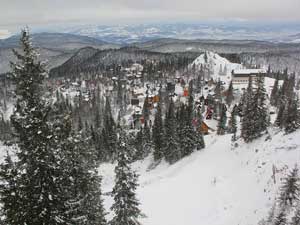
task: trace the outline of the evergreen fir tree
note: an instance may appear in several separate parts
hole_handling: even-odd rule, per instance
[[[276,106],[278,101],[279,89],[279,81],[278,77],[277,77],[274,83],[270,98],[270,103],[272,106]]]
[[[295,201],[299,200],[299,192],[300,188],[299,183],[298,170],[297,166],[295,166],[288,176],[284,179],[283,184],[281,188],[281,192],[279,200],[280,201],[280,205],[285,206],[292,206]]]
[[[169,107],[166,115],[165,122],[165,143],[164,152],[165,158],[169,163],[173,163],[177,161],[182,158],[182,157],[178,142],[176,128],[175,105],[174,107],[174,103],[173,100],[171,97]]]
[[[103,120],[104,126],[102,130],[101,139],[103,144],[103,148],[105,152],[105,161],[114,160],[116,156],[115,148],[116,149],[117,134],[116,131],[116,125],[113,118],[111,108],[110,101],[109,97],[106,97],[104,114],[104,118]]]
[[[232,141],[236,141],[237,125],[237,120],[236,118],[237,114],[236,116],[237,112],[237,107],[236,104],[231,113],[231,117],[229,121],[229,132],[233,134],[232,139]]]
[[[233,86],[232,81],[231,81],[227,91],[226,99],[225,100],[227,105],[230,106],[234,99],[233,90]]]
[[[221,103],[222,101],[222,84],[220,80],[219,79],[217,83],[214,91],[215,95],[215,99],[219,102]]]
[[[149,120],[150,111],[149,110],[149,99],[148,95],[147,95],[144,101],[143,108],[143,114],[144,120]]]
[[[57,181],[64,192],[65,209],[64,213],[64,217],[68,222],[68,224],[82,225],[105,225],[106,223],[102,197],[101,196],[101,179],[96,170],[98,165],[96,159],[97,159],[95,151],[92,147],[86,148],[88,140],[82,136],[81,132],[76,133],[72,129],[71,121],[69,116],[66,114],[62,117],[57,115],[53,127],[55,131],[54,134],[55,146],[60,149],[60,157],[63,163],[64,173],[62,177]]]
[[[294,216],[292,218],[291,225],[300,225],[300,211],[299,206],[296,211]]]
[[[151,131],[147,121],[145,121],[143,132],[143,142],[142,140],[143,146],[143,158],[144,158],[149,155],[150,152],[152,147],[152,142]]]
[[[205,147],[205,146],[202,134],[193,128],[192,123],[192,121],[190,117],[190,112],[189,108],[182,104],[179,111],[177,119],[178,126],[177,127],[177,131],[180,149],[181,151],[181,156],[184,157],[189,155],[195,150],[199,150]]]
[[[95,115],[94,126],[97,131],[101,126],[101,120],[100,111],[98,106],[96,106]]]
[[[296,96],[292,98],[294,99],[289,100],[286,111],[287,111],[287,114],[285,114],[285,121],[284,123],[285,127],[285,131],[286,133],[290,133],[293,132],[299,128],[299,117],[298,104],[298,100]]]
[[[18,203],[18,199],[20,198],[18,189],[19,189],[16,178],[18,175],[18,171],[9,154],[7,153],[3,163],[0,166],[0,176],[1,180],[6,182],[1,183],[0,186],[0,191],[1,201],[3,205],[1,214],[4,215],[4,218],[1,218],[1,222],[3,222],[3,224],[18,224],[22,222],[22,218],[19,218],[19,214],[18,210],[19,208]]]
[[[255,118],[255,110],[253,110],[253,107],[256,107],[256,104],[254,104],[253,99],[252,80],[252,79],[253,78],[249,77],[247,92],[245,93],[243,111],[242,116],[243,114],[242,121],[241,135],[245,142],[249,142],[253,140],[255,138],[254,135],[254,123],[253,118]]]
[[[208,63],[208,59],[207,52],[205,50],[204,57],[205,63]]]
[[[15,110],[11,118],[12,123],[17,138],[17,142],[19,150],[16,154],[17,158],[15,165],[16,173],[12,176],[2,174],[2,183],[8,183],[12,182],[16,184],[16,190],[11,189],[9,186],[2,186],[1,193],[6,193],[0,196],[3,206],[5,219],[12,224],[50,225],[65,224],[63,216],[64,208],[64,197],[60,187],[56,181],[59,180],[64,171],[61,164],[61,160],[57,149],[51,146],[52,133],[48,119],[50,107],[43,95],[43,82],[47,73],[43,64],[38,61],[36,52],[33,48],[30,39],[28,30],[23,30],[21,34],[21,46],[23,54],[14,51],[18,61],[17,63],[12,63],[12,78],[16,86],[15,93],[17,97]],[[15,195],[14,205],[6,201],[8,195]],[[10,214],[14,211],[14,215]]]
[[[163,147],[164,149],[164,134],[163,125],[162,114],[160,106],[160,105],[158,102],[157,108],[157,112],[156,112],[153,126],[152,130],[152,134],[154,149],[154,158],[156,161],[162,159],[164,156]]]
[[[269,124],[269,118],[266,105],[266,91],[264,87],[264,78],[263,76],[259,76],[257,80],[257,88],[256,92],[254,96],[254,101],[256,105],[257,103],[256,114],[256,118],[258,118],[254,120],[255,124],[254,132],[256,133],[255,137],[260,137],[266,130]]]
[[[225,133],[226,127],[227,117],[226,112],[227,110],[225,104],[222,104],[221,113],[220,119],[218,123],[218,127],[217,132],[218,135],[224,135]]]
[[[131,170],[127,154],[129,149],[124,131],[121,130],[118,143],[118,152],[117,161],[118,163],[115,169],[115,185],[112,192],[112,195],[114,199],[114,202],[111,209],[115,214],[110,223],[112,225],[138,225],[141,223],[137,220],[142,216],[142,214],[139,208],[139,202],[136,196],[135,192],[138,185],[137,180],[138,178],[136,174]]]
[[[286,103],[283,104],[283,102],[279,107],[276,119],[275,121],[275,125],[281,128],[283,127],[284,123],[285,119],[286,121],[285,117],[287,116],[286,113]]]
[[[257,88],[254,94],[252,88],[252,80],[250,76],[249,80],[249,84],[247,90],[245,101],[246,101],[244,110],[243,114],[242,125],[242,136],[245,141],[249,142],[257,138],[262,136],[266,131],[269,124],[269,117],[267,112],[266,103],[266,95],[264,85],[264,77],[260,75],[257,79]]]
[[[143,133],[144,135],[143,127],[140,127],[140,130],[137,132],[135,140],[135,147],[137,151],[137,155],[135,157],[138,161],[138,159],[142,159],[143,157]]]
[[[274,221],[274,225],[287,225],[286,213],[282,210],[276,217]]]

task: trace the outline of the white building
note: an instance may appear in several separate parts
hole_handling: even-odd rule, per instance
[[[257,77],[261,75],[266,76],[266,70],[262,69],[240,69],[238,70],[233,70],[232,73],[232,80],[233,84],[248,84],[249,78],[250,77],[252,77],[252,81],[256,83]]]

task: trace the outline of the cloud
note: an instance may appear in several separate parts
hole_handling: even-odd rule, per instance
[[[300,0],[197,0],[62,0],[28,0],[24,1],[20,0],[0,0],[0,26],[6,28],[18,27],[26,25],[42,25],[52,23],[97,23],[101,24],[127,22],[134,22],[141,23],[149,21],[153,21],[168,22],[174,20],[178,21],[191,20],[216,19],[217,18],[232,19],[230,18],[265,20],[300,20],[300,13],[299,15],[300,4]]]

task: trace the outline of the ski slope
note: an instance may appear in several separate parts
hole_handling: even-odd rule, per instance
[[[132,166],[140,176],[139,180],[138,197],[141,203],[141,209],[148,217],[141,219],[142,224],[147,225],[241,225],[254,225],[267,215],[280,185],[280,180],[295,164],[300,158],[300,140],[296,140],[300,136],[300,131],[287,135],[279,132],[271,134],[271,139],[265,141],[266,136],[249,144],[238,143],[239,147],[233,148],[230,135],[219,136],[211,135],[205,137],[207,147],[203,150],[195,153],[170,166],[163,162],[153,169],[148,171],[152,161],[151,157],[133,164]],[[112,189],[114,182],[114,164],[104,164],[98,169],[103,177],[102,186],[104,193],[109,193]],[[108,212],[112,202],[110,195],[105,195],[105,205]],[[272,177],[273,166],[276,170],[274,178]],[[113,215],[109,214],[108,219]]]
[[[244,68],[242,64],[232,63],[228,60],[226,58],[222,57],[216,53],[210,51],[206,51],[204,55],[203,53],[193,61],[190,66],[191,67],[195,66],[197,70],[200,70],[201,66],[202,66],[210,70],[212,74],[211,73],[211,77],[215,80],[220,80],[226,83],[229,83],[231,79],[231,74],[232,70],[235,70]],[[220,70],[222,70],[222,74],[220,74]],[[206,57],[205,59],[205,54],[206,54],[207,59]]]

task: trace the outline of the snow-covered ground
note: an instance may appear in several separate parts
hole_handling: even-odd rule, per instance
[[[219,136],[209,135],[205,137],[207,147],[203,150],[195,153],[170,166],[165,161],[152,170],[148,169],[152,162],[151,157],[133,164],[132,166],[140,175],[138,193],[142,210],[148,217],[141,220],[144,225],[231,225],[253,225],[266,216],[274,200],[275,194],[281,184],[280,180],[300,159],[300,130],[287,136],[280,132],[271,134],[271,139],[266,141],[264,136],[250,144],[238,143],[239,147],[233,148],[230,139],[230,135]],[[111,192],[114,182],[114,164],[104,164],[98,169],[103,177],[102,189],[104,193]],[[105,204],[108,212],[112,202],[112,198],[105,194]],[[275,177],[273,178],[273,169],[275,169]]]
[[[141,209],[148,217],[141,219],[143,225],[228,225],[236,224],[243,225],[257,225],[260,220],[266,217],[272,205],[282,179],[287,173],[300,159],[300,131],[287,135],[272,128],[270,132],[270,138],[263,137],[249,144],[239,142],[237,147],[232,146],[230,135],[218,136],[212,134],[205,137],[207,147],[187,157],[172,165],[162,162],[153,169],[149,169],[153,161],[150,156],[144,160],[133,163],[132,167],[140,175],[139,180],[140,185],[137,191],[141,204]],[[102,185],[107,212],[113,201],[109,194],[114,184],[114,164],[107,164],[100,165],[99,171],[103,178]],[[4,147],[0,142],[0,162],[4,157],[7,150],[13,151],[13,147]],[[111,213],[106,217],[111,218]]]

